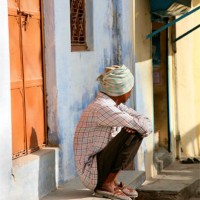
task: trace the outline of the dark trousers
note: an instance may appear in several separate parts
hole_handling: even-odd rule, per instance
[[[120,133],[112,139],[104,149],[97,154],[97,161],[98,175],[98,179],[97,188],[101,187],[103,183],[107,177],[110,173],[116,173],[121,170],[125,169],[129,163],[133,160],[143,139],[139,133],[129,133],[123,128]]]

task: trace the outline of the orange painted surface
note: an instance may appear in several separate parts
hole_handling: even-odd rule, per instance
[[[43,77],[42,52],[41,20],[40,15],[40,0],[31,0],[27,1],[23,0],[13,1],[15,0],[9,0],[8,3],[9,18],[10,52],[11,86],[12,112],[12,128],[13,158],[15,158],[37,150],[45,144],[45,130],[44,123],[45,125],[44,112]]]

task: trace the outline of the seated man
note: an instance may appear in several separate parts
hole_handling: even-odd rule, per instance
[[[125,169],[128,164],[133,161],[134,156],[135,156],[142,141],[142,139],[152,132],[152,126],[150,120],[146,117],[138,113],[133,109],[128,107],[124,104],[129,98],[134,85],[134,79],[132,74],[126,66],[122,65],[123,66],[116,66],[106,67],[105,72],[96,79],[100,82],[100,91],[95,100],[86,108],[81,117],[76,129],[74,139],[74,150],[77,172],[83,184],[88,188],[95,191],[95,195],[115,199],[129,200],[138,196],[137,191],[124,185],[118,181],[117,176],[121,170]]]

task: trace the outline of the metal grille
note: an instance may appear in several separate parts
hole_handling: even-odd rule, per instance
[[[86,44],[85,27],[85,0],[71,0],[70,3],[70,7],[71,11],[70,15],[71,19],[71,40],[72,50],[81,50],[86,49]]]

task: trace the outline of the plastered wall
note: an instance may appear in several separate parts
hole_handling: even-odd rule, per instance
[[[135,35],[135,81],[136,101],[135,103],[137,111],[142,113],[147,116],[151,119],[153,124],[153,94],[152,71],[151,47],[151,41],[146,39],[146,35],[148,35],[151,31],[151,19],[149,9],[150,11],[149,4],[149,0],[143,1],[135,1],[135,29],[134,27]],[[154,135],[152,134],[144,140],[139,150],[138,154],[136,158],[137,162],[136,167],[137,169],[146,171],[146,177],[149,178],[154,175],[153,156],[154,146],[153,139]]]
[[[200,155],[200,91],[200,60],[199,56],[200,46],[199,47],[200,41],[200,29],[197,29],[177,42],[177,69],[178,95],[178,111],[179,129],[181,136],[181,146],[183,151],[183,155],[194,156]],[[177,37],[183,34],[199,24],[200,15],[200,11],[196,12],[177,23]]]
[[[116,64],[125,64],[132,70],[133,66],[132,35],[132,1],[113,0],[107,0],[95,1],[87,0],[86,3],[90,4],[87,15],[91,18],[86,20],[89,31],[87,40],[90,48],[86,51],[80,52],[71,52],[70,31],[70,0],[44,0],[44,6],[45,14],[44,18],[45,34],[45,50],[46,70],[47,92],[48,131],[49,135],[49,143],[53,146],[59,146],[59,179],[61,183],[74,177],[76,173],[74,162],[73,145],[73,138],[76,126],[82,112],[94,98],[98,91],[98,85],[96,81],[96,77],[103,72],[105,66]]]
[[[0,1],[0,25],[1,23],[0,40],[0,82],[1,86],[0,93],[0,138],[1,136],[0,144],[0,185],[0,199],[6,199],[8,193],[10,189],[10,183],[12,179],[11,175],[12,169],[12,151],[11,147],[12,143],[11,138],[11,111],[10,88],[10,78],[9,55],[9,38],[8,31],[7,4],[7,0],[4,0]]]

